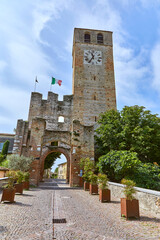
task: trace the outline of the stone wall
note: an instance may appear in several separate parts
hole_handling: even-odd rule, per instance
[[[43,99],[42,93],[34,92],[31,94],[31,98],[28,117],[28,121],[18,120],[14,145],[14,153],[21,154],[34,157],[35,160],[32,165],[31,181],[36,183],[43,178],[44,162],[47,155],[56,150],[64,154],[67,159],[67,182],[69,178],[70,186],[79,185],[80,180],[79,175],[80,171],[79,166],[79,159],[88,157],[94,160],[94,129],[96,128],[99,115],[109,109],[116,109],[115,81],[114,76],[113,50],[112,41],[112,32],[106,31],[86,29],[75,29],[74,33],[73,48],[73,95],[67,95],[63,97],[63,101],[58,101],[58,94],[49,91],[47,99]],[[88,51],[99,55],[100,65],[98,62],[91,64],[85,61],[85,55]],[[91,38],[90,43],[84,42],[84,36],[86,32],[90,34]],[[103,36],[103,41],[98,43],[97,39],[99,33]],[[56,145],[58,146],[55,150],[51,148]]]
[[[93,30],[83,29],[75,29],[74,33],[73,48],[73,91],[74,97],[73,114],[73,118],[78,120],[84,125],[94,125],[97,121],[99,117],[99,114],[104,112],[110,109],[116,109],[116,96],[115,91],[114,68],[113,57],[112,36],[112,32],[106,31]],[[84,52],[87,51],[92,50],[96,51],[100,51],[102,55],[102,65],[96,65],[84,64]],[[97,35],[100,31],[103,35],[104,40],[103,44],[97,44]],[[86,32],[90,34],[91,39],[90,43],[84,43],[84,35]]]
[[[137,191],[136,195],[135,193],[135,198],[139,200],[140,209],[141,208],[150,211],[157,217],[160,217],[160,193],[159,191],[155,191],[141,188],[135,187],[135,188]],[[110,182],[109,183],[109,188],[111,191],[111,196],[113,196],[119,198],[125,197],[124,196],[123,192],[124,186],[124,185],[116,183]]]

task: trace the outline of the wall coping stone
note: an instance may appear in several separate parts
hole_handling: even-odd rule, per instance
[[[143,188],[137,187],[134,188],[137,190],[137,191],[146,193],[158,196],[160,196],[160,191],[157,191]],[[120,187],[125,187],[125,185],[118,183],[108,181],[109,184],[112,185]]]
[[[4,178],[0,178],[0,181],[7,180],[9,178],[7,177],[2,177]]]

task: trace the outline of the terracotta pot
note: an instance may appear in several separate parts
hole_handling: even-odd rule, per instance
[[[29,181],[25,181],[27,182],[23,182],[23,189],[29,190]]]
[[[125,216],[127,219],[131,217],[139,218],[140,217],[139,214],[139,202],[137,199],[129,200],[125,199],[127,198],[121,198],[121,216]]]
[[[2,199],[1,197],[1,202],[4,201],[8,201],[13,203],[14,202],[15,192],[15,188],[9,189],[10,188],[5,188],[4,190],[3,188]]]
[[[84,183],[83,178],[81,177],[79,177],[79,186],[82,187],[83,187]]]
[[[95,184],[96,185],[90,184],[90,192],[88,192],[92,195],[93,194],[98,194],[98,186],[99,185]]]
[[[110,202],[110,190],[108,189],[99,189],[99,201],[104,202]]]
[[[85,191],[89,191],[89,183],[88,182],[84,182],[84,189]]]
[[[17,193],[23,194],[23,183],[18,184],[16,182],[15,186],[16,192]]]

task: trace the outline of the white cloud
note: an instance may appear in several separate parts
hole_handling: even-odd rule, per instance
[[[52,71],[54,68],[53,64],[52,67],[48,58],[46,57],[36,44],[30,43],[28,42],[30,41],[23,41],[23,43],[21,42],[13,42],[8,45],[9,50],[11,67],[14,74],[16,78],[20,79],[21,81],[25,82],[30,85],[33,81],[34,78],[37,74],[41,76],[42,75],[47,76],[47,72]]]
[[[7,63],[3,60],[0,60],[0,73],[4,71],[3,70],[7,67]]]
[[[33,11],[33,18],[34,20],[32,30],[33,28],[33,34],[34,34],[36,39],[42,43],[49,45],[48,44],[48,43],[43,41],[40,36],[41,32],[46,26],[47,22],[48,22],[53,18],[57,20],[58,18],[62,17],[61,14],[64,10],[70,8],[73,0],[64,0],[58,1],[48,0],[44,2],[41,1],[41,4],[39,4],[39,1],[35,1],[37,2],[34,4],[35,7]]]
[[[154,47],[151,54],[151,58],[153,69],[153,86],[159,93],[160,95],[160,62],[159,58],[160,56],[160,43],[157,43]]]
[[[119,9],[110,0],[103,0],[87,1],[61,0],[57,1],[53,0],[33,0],[23,1],[20,5],[18,0],[12,2],[8,0],[2,0],[0,3],[1,14],[0,15],[0,29],[1,33],[0,44],[0,50],[1,54],[0,63],[0,84],[7,76],[2,74],[6,69],[12,78],[5,79],[5,85],[0,85],[0,102],[4,108],[4,103],[8,114],[8,118],[12,117],[15,122],[17,118],[22,118],[26,119],[29,106],[30,90],[34,89],[34,77],[38,75],[39,84],[37,84],[37,91],[47,95],[50,85],[50,74],[54,74],[58,72],[65,72],[65,66],[57,66],[57,60],[64,62],[70,61],[73,39],[73,27],[77,27],[99,29],[113,31],[114,51],[115,66],[116,84],[118,101],[125,105],[138,103],[144,103],[147,98],[143,96],[139,90],[140,86],[145,79],[145,75],[150,71],[150,67],[144,64],[144,58],[148,53],[143,46],[139,53],[135,52],[134,46],[128,45],[128,41],[132,38],[125,29],[122,15]],[[160,51],[160,44],[157,44],[153,50],[152,55],[152,61],[154,69],[154,87],[160,90],[159,68],[158,64]],[[61,50],[59,45],[55,45],[53,37],[54,33],[58,34],[61,29],[57,29],[58,21],[61,21],[62,25],[58,25],[67,29],[67,36],[64,35]],[[55,85],[54,92],[60,92],[60,96],[68,91],[68,83],[60,88]],[[149,1],[159,4],[160,0],[151,1],[145,0],[140,0],[146,8]],[[5,114],[1,110],[0,127],[5,120]],[[120,4],[127,7],[131,2],[128,0],[122,0]],[[7,84],[14,81],[16,82],[14,88],[7,87]],[[134,0],[131,5],[137,4],[139,0]],[[50,52],[54,52],[55,56],[51,58]],[[49,34],[53,34],[51,39],[49,42]],[[68,79],[70,73],[64,74]],[[22,90],[26,86],[26,91]],[[68,22],[64,22],[67,18]]]
[[[146,75],[150,70],[149,66],[145,66],[144,63],[145,58],[148,52],[143,46],[139,52],[140,53],[135,53],[134,46],[129,46],[128,42],[131,37],[126,31],[123,26],[123,22],[122,17],[116,8],[112,6],[110,1],[102,0],[97,0],[93,7],[87,9],[87,5],[82,4],[77,8],[72,10],[75,12],[76,20],[76,27],[96,29],[100,29],[109,31],[113,31],[113,38],[115,69],[116,86],[117,92],[117,100],[125,105],[131,104],[129,105],[139,104],[147,102],[145,98],[141,94],[139,90],[141,87]],[[72,44],[71,39],[68,39],[68,49],[70,49]],[[129,1],[123,1],[126,5]]]
[[[24,90],[19,90],[16,88],[11,88],[4,86],[1,82],[0,95],[0,107],[1,111],[0,118],[0,132],[6,132],[5,128],[4,130],[4,125],[8,124],[9,128],[11,131],[15,128],[17,123],[17,119],[22,119],[27,120],[28,116],[29,102],[30,98],[30,94],[28,93]]]

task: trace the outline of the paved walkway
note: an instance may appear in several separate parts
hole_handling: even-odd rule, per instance
[[[146,240],[150,239],[155,240],[160,240],[160,219],[155,219],[150,213],[140,210],[141,219],[137,220],[127,221],[120,217],[120,203],[119,199],[112,199],[112,203],[99,203],[97,195],[91,196],[86,192],[81,189],[69,188],[69,186],[62,181],[52,182],[51,180],[40,185],[40,188],[33,188],[29,191],[25,191],[23,195],[16,195],[16,203],[12,204],[0,204],[0,240],[50,240],[54,239],[61,240],[139,240]]]

